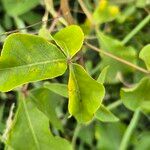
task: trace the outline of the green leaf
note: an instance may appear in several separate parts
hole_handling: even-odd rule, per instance
[[[69,103],[68,107],[70,114],[74,116],[79,122],[86,122],[90,121],[93,117],[95,113],[100,106],[103,98],[104,98],[105,91],[103,85],[97,82],[89,76],[86,72],[80,65],[74,64],[70,64],[70,74],[68,86],[69,94]]]
[[[95,116],[97,119],[103,122],[115,122],[120,120],[110,111],[103,105],[101,105],[99,109],[96,111]],[[58,94],[67,98],[68,98],[67,84],[66,86],[66,84],[52,83],[45,83],[44,87],[47,88],[52,91]],[[100,81],[104,81],[105,75],[107,71],[106,70],[108,69],[108,65],[103,71],[101,77],[103,78],[101,78],[102,80]]]
[[[147,4],[148,6],[150,3],[149,1],[145,0],[136,0],[136,6],[140,8],[145,8]]]
[[[97,122],[95,129],[95,137],[97,142],[96,149],[99,150],[118,150],[118,148],[120,144],[122,137],[126,128],[125,129],[125,125],[120,122],[106,123]]]
[[[97,77],[97,82],[103,84],[105,81],[109,67],[110,66],[106,66],[101,72],[98,78]]]
[[[97,119],[103,122],[116,122],[120,120],[112,113],[111,114],[111,110],[110,112],[104,105],[101,105],[99,109],[97,111],[95,115]]]
[[[37,6],[40,2],[39,0],[2,0],[2,3],[7,13],[11,16],[17,16],[22,14]]]
[[[41,19],[43,15],[42,14],[35,11],[33,10],[35,9],[28,11],[28,12],[23,14],[20,16],[19,17],[25,22],[29,25],[32,25],[36,23],[37,22],[41,21]],[[36,26],[32,26],[33,29],[38,30],[39,30],[39,29],[41,26],[41,24],[38,25],[37,23]]]
[[[132,88],[126,89],[127,88],[123,88],[121,91],[121,99],[126,107],[131,110],[134,111],[138,108],[140,108],[143,112],[148,113],[150,112],[150,93],[149,95],[150,87],[150,78],[148,77],[146,77],[142,79],[137,85]]]
[[[64,146],[66,150],[70,150],[72,149],[71,146],[66,140],[59,137],[54,137],[51,133],[49,129],[49,119],[31,103],[30,99],[29,98],[25,99],[23,97],[20,102],[19,107],[14,120],[13,123],[12,127],[9,133],[7,141],[6,141],[8,149],[23,150],[42,150],[40,149],[47,150],[51,149],[54,150],[64,150]]]
[[[54,83],[48,83],[48,82],[44,84],[44,87],[47,88],[53,92],[62,96],[68,98],[68,89],[66,84]]]
[[[150,148],[150,132],[145,132],[147,131],[143,132],[138,136],[140,137],[136,138],[137,140],[136,145],[135,143],[135,148],[133,149],[138,150],[149,150]]]
[[[92,148],[93,144],[93,140],[95,135],[94,134],[94,125],[92,124],[88,124],[90,125],[82,125],[82,126],[79,133],[78,134],[78,138],[82,141],[80,145],[83,143],[83,144],[87,144],[91,146]]]
[[[24,84],[30,82],[53,78],[62,75],[65,71],[67,67],[66,57],[63,54],[56,46],[48,42],[44,39],[40,37],[32,35],[24,34],[12,34],[5,41],[1,55],[0,62],[0,91],[8,91],[22,84]]]
[[[118,57],[126,60],[134,64],[136,63],[136,53],[135,49],[129,46],[127,47],[123,46],[123,44],[119,41],[115,39],[109,37],[100,32],[97,33],[99,40],[99,41],[101,48],[102,49]],[[109,69],[106,78],[106,83],[114,83],[119,82],[118,73],[125,74],[131,72],[135,71],[134,70],[126,65],[119,62],[109,57],[102,54],[100,54],[101,58],[102,58],[100,68],[102,69],[107,66],[109,65]]]
[[[150,44],[149,44],[145,46],[141,51],[139,55],[140,58],[144,61],[146,65],[148,70],[150,70]]]
[[[71,58],[80,50],[83,44],[84,36],[82,29],[79,26],[75,25],[71,25],[61,30],[54,35],[54,39],[55,41],[62,50],[66,55],[67,56]]]
[[[40,88],[32,90],[29,94],[31,101],[35,104],[37,108],[45,114],[49,119],[51,124],[58,129],[62,130],[63,128],[61,123],[56,113],[56,109],[55,111],[57,104],[58,106],[58,103],[61,98],[57,95],[49,90],[45,88]]]

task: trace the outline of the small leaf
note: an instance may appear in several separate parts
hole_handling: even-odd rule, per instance
[[[8,147],[12,149],[19,150],[42,150],[40,149],[47,150],[51,149],[54,150],[64,150],[64,146],[66,150],[70,150],[72,149],[70,144],[66,140],[59,137],[54,137],[51,133],[49,129],[49,119],[40,111],[34,106],[31,102],[29,98],[26,99],[21,99],[18,110],[14,119],[12,127],[9,133],[8,138],[6,142]]]
[[[30,99],[40,111],[44,113],[49,119],[51,124],[58,129],[62,130],[63,128],[61,123],[56,113],[56,106],[57,106],[60,99],[60,96],[57,95],[49,90],[45,88],[38,88],[33,90],[29,93]]]
[[[97,34],[98,36],[100,45],[103,50],[108,52],[118,57],[126,60],[134,64],[136,63],[136,52],[134,48],[130,47],[131,46],[126,47],[119,41],[103,34],[104,33],[98,32]],[[105,55],[100,53],[101,59],[102,59],[101,62],[100,68],[102,69],[107,66],[109,66],[109,69],[106,78],[106,83],[114,83],[119,82],[119,78],[117,78],[118,73],[124,74],[135,71],[131,68],[126,65],[119,62]]]
[[[101,72],[98,78],[97,77],[97,82],[103,84],[105,81],[106,77],[109,67],[110,66],[106,66]]]
[[[17,16],[22,14],[37,6],[40,2],[40,0],[2,0],[2,3],[7,13],[11,16]]]
[[[66,84],[54,83],[48,83],[48,82],[44,84],[44,87],[47,88],[53,92],[62,96],[68,98],[68,89]]]
[[[144,61],[146,65],[148,70],[150,70],[150,44],[149,44],[145,46],[141,51],[139,55],[140,58]]]
[[[104,123],[97,122],[95,126],[95,137],[97,142],[96,149],[99,150],[118,150],[121,141],[126,128],[126,127],[123,123],[119,122],[107,123],[108,124]]]
[[[97,119],[103,122],[116,122],[120,120],[112,113],[111,114],[111,110],[110,112],[104,105],[101,105],[99,109],[97,111],[95,115]]]
[[[82,125],[84,124],[80,125],[83,127],[80,128],[80,132],[78,134],[79,139],[82,141],[83,145],[86,144],[87,144],[92,147],[93,145],[93,140],[95,136],[94,133],[94,124]],[[82,149],[80,150],[82,150],[86,149],[84,148]]]
[[[40,37],[32,35],[24,34],[12,34],[5,41],[1,55],[0,62],[0,91],[8,91],[22,84],[24,84],[30,82],[53,78],[62,75],[65,71],[67,67],[66,57],[64,55],[56,46],[48,42],[44,39]]]
[[[103,85],[97,82],[89,76],[83,68],[79,65],[75,64],[71,64],[70,67],[70,74],[68,86],[69,94],[69,103],[68,107],[70,114],[74,116],[79,122],[86,122],[90,121],[93,117],[95,113],[100,106],[103,98],[104,98],[105,91]]]
[[[148,77],[146,77],[142,79],[135,87],[127,89],[125,88],[124,87],[121,91],[121,99],[126,107],[131,110],[134,111],[138,108],[140,108],[143,112],[148,113],[150,112],[150,93],[149,95],[150,87],[150,78]]]
[[[62,50],[66,55],[67,56],[71,58],[80,50],[83,44],[84,36],[82,29],[78,26],[76,25],[71,25],[61,30],[54,35],[54,39],[55,41]]]

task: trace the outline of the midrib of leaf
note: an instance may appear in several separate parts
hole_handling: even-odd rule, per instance
[[[22,65],[16,66],[9,68],[11,67],[7,68],[4,68],[0,69],[0,71],[13,69],[18,68],[18,69],[23,68],[34,66],[46,64],[51,63],[58,62],[62,62],[66,60],[64,59],[54,59],[56,60],[51,60],[39,62],[35,63]]]
[[[82,99],[81,98],[80,90],[77,79],[76,80],[75,71],[74,69],[71,65],[73,77],[77,88],[78,89],[74,91],[78,94],[77,95],[79,100],[79,107],[81,108]],[[82,113],[81,114],[82,116]],[[83,119],[83,116],[82,117]]]
[[[40,146],[38,142],[38,139],[37,138],[33,127],[31,121],[28,111],[27,106],[25,100],[26,99],[21,100],[23,101],[23,107],[25,111],[25,115],[27,119],[27,122],[29,126],[29,128],[31,132],[31,134],[35,143],[35,145],[37,149],[38,150],[40,150]]]
[[[76,80],[75,72],[72,66],[72,72],[75,83],[76,84],[77,90],[74,90],[78,92],[76,92],[80,101],[81,98],[80,91],[80,90],[77,79]]]
[[[61,52],[63,52],[63,54],[67,57],[68,54],[69,57],[69,50],[67,46],[64,41],[61,40],[61,41],[65,47],[66,51],[67,49],[67,54],[66,53],[62,47],[60,46],[59,45],[55,40],[54,40],[58,47],[60,48]]]

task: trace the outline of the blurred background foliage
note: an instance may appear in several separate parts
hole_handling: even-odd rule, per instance
[[[78,150],[117,150],[119,146],[124,133],[132,118],[133,112],[126,108],[120,101],[120,89],[123,87],[130,87],[138,82],[143,76],[143,74],[120,63],[115,60],[84,47],[80,55],[82,58],[79,63],[83,64],[86,69],[93,78],[97,79],[101,71],[107,66],[109,66],[105,82],[106,94],[105,98],[103,102],[106,106],[110,107],[112,112],[118,117],[120,121],[112,123],[106,122],[102,122],[98,120],[94,120],[87,125],[80,126],[73,117],[69,118],[67,107],[67,99],[64,91],[58,89],[58,86],[50,86],[48,92],[46,99],[49,99],[46,110],[50,112],[45,112],[49,117],[49,119],[53,118],[50,127],[54,135],[62,136],[71,141],[73,136],[73,140],[72,142]],[[138,54],[142,47],[150,42],[150,23],[147,23],[134,37],[127,41],[126,38],[129,33],[150,13],[150,0],[100,0],[83,0],[85,6],[91,13],[94,20],[92,23],[86,16],[84,11],[81,7],[77,0],[70,0],[69,3],[70,12],[73,17],[73,22],[81,26],[85,34],[85,39],[96,46],[106,50],[109,52],[110,48],[113,54],[140,66],[145,67],[143,62],[137,58]],[[1,50],[4,41],[8,34],[11,34],[11,31],[18,29],[22,33],[39,34],[50,38],[47,33],[48,29],[52,34],[58,31],[65,26],[68,22],[65,16],[58,21],[54,28],[51,29],[55,17],[57,17],[60,13],[60,0],[0,0],[0,48]],[[141,113],[141,116],[128,144],[129,145],[128,149],[143,150],[150,150],[150,117]],[[5,93],[0,93],[0,135],[2,135],[6,126],[8,117],[10,113],[10,109],[13,103],[17,106],[18,89]],[[29,84],[29,89],[36,93],[38,98],[45,97],[42,95],[38,95],[38,91],[34,90],[37,87],[46,92],[48,91],[42,87],[46,82],[55,83],[57,82],[65,84],[68,82],[68,71],[63,76],[50,80]],[[93,22],[99,26],[98,30],[93,29],[92,24]],[[0,144],[0,149],[3,150],[4,146],[2,142]],[[40,107],[37,101],[36,103],[40,110],[45,109]],[[61,92],[62,92],[62,95],[56,94]],[[16,106],[13,111],[16,112]]]

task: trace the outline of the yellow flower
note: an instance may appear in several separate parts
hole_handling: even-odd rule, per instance
[[[112,16],[114,16],[118,14],[119,12],[119,7],[115,6],[110,6],[109,11]]]
[[[106,8],[108,1],[106,0],[101,0],[99,4],[99,8],[100,10],[104,10]]]

